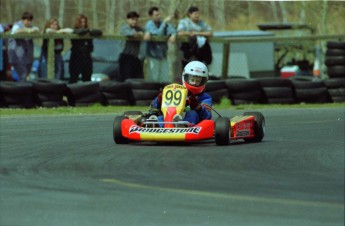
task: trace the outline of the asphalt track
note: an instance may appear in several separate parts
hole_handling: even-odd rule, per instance
[[[262,110],[266,118],[266,135],[262,143],[234,142],[225,147],[216,146],[212,141],[195,144],[178,145],[147,143],[134,143],[127,145],[115,145],[112,136],[112,124],[114,115],[44,116],[18,117],[0,117],[0,226],[104,226],[111,225],[156,226],[237,225],[242,226],[323,225],[327,226],[344,225],[344,126],[345,108],[322,108],[318,109],[284,109]],[[222,114],[230,116],[242,114],[241,110],[230,112],[221,111]]]

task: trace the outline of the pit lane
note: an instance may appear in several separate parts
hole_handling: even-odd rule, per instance
[[[344,108],[321,108],[319,109],[283,109],[261,110],[266,119],[266,135],[261,143],[234,142],[227,146],[217,146],[211,141],[189,144],[178,144],[134,143],[127,145],[115,145],[112,136],[112,124],[114,115],[44,116],[24,117],[0,117],[0,225],[173,225],[344,225]],[[243,114],[240,110],[219,113],[229,116]]]

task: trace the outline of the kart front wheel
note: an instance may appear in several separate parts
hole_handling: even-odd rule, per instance
[[[115,116],[113,127],[113,134],[114,142],[117,144],[127,144],[129,142],[128,139],[122,136],[122,125],[121,127],[122,122],[124,119],[128,119],[128,117],[122,116],[117,116],[116,118]]]
[[[262,113],[258,112],[246,112],[242,115],[247,116],[254,116],[255,119],[254,124],[254,134],[255,134],[254,138],[248,138],[244,139],[245,141],[250,142],[260,142],[263,138],[265,134],[265,119]]]
[[[216,119],[215,124],[215,141],[217,145],[228,145],[230,142],[230,122],[229,118],[225,117],[220,117]]]

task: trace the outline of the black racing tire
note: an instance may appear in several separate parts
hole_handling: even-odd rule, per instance
[[[244,112],[243,115],[246,116],[254,116],[255,120],[254,125],[254,129],[255,137],[253,138],[245,138],[244,140],[247,142],[261,142],[265,134],[265,119],[262,113],[258,112]]]
[[[220,117],[216,119],[215,124],[215,141],[216,145],[228,145],[230,142],[230,122],[229,118],[225,117]]]
[[[113,138],[115,143],[118,144],[125,144],[129,143],[129,140],[127,138],[123,137],[122,133],[122,129],[121,125],[123,120],[128,118],[124,116],[118,116],[116,117],[115,117],[113,125]]]

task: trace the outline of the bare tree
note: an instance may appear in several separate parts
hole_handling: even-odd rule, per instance
[[[301,1],[300,4],[301,4],[300,19],[299,18],[300,23],[305,23],[306,14],[306,10],[307,2],[305,1]]]
[[[94,27],[100,28],[99,27],[98,14],[98,10],[95,10],[99,8],[97,8],[97,2],[99,1],[93,0],[95,1],[91,1],[92,9],[94,9],[92,12],[93,24],[92,22],[93,26]]]
[[[271,3],[272,10],[273,16],[275,22],[278,22],[278,13],[276,5],[276,2],[274,1],[269,2]]]
[[[112,0],[108,0],[108,3],[106,3],[110,6],[107,8],[106,23],[106,32],[112,34],[114,33],[115,27],[115,20],[114,18],[116,6],[116,2]]]
[[[78,0],[77,2],[77,6],[78,14],[83,13],[85,12],[83,12],[84,10],[83,0]]]
[[[323,0],[322,15],[321,29],[321,33],[323,34],[327,34],[327,17],[328,13],[327,15],[328,7],[328,0]]]
[[[217,22],[217,23],[221,24],[225,24],[225,9],[224,11],[225,7],[224,0],[215,0],[214,2],[214,6],[216,6],[212,8],[214,8],[214,12],[215,18]]]
[[[282,16],[282,22],[285,23],[287,22],[287,14],[284,2],[280,1],[279,0],[279,4]]]
[[[46,19],[51,18],[50,4],[50,0],[46,0],[44,1],[45,9],[45,17]]]
[[[59,19],[59,23],[62,27],[64,24],[63,25],[64,21],[64,14],[65,4],[65,0],[60,0],[59,3],[59,16],[58,21]]]

